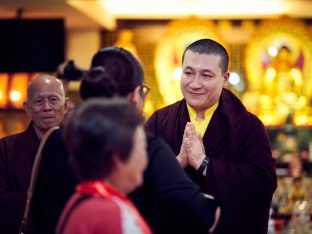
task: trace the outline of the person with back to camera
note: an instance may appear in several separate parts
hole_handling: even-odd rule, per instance
[[[199,193],[199,188],[194,185],[187,177],[179,165],[172,152],[164,142],[159,138],[154,136],[148,135],[148,148],[149,164],[144,175],[144,184],[129,196],[149,223],[155,233],[203,233],[212,232],[215,228],[220,212],[219,207],[215,212],[216,206],[213,200],[207,199]],[[112,95],[124,96],[142,112],[148,89],[143,83],[144,77],[143,67],[135,57],[128,51],[124,49],[116,47],[108,47],[97,52],[93,57],[91,63],[91,68],[90,73],[99,67],[104,68],[104,72],[111,76],[111,83],[102,81],[101,84],[108,84],[111,93],[106,92],[107,94]],[[98,85],[94,85],[95,78],[86,76],[82,82],[80,91],[82,97],[87,96],[85,90],[93,94],[103,95],[103,89],[96,88],[91,91],[89,84],[93,83],[93,87],[99,87],[100,79],[98,79]]]
[[[170,148],[158,137],[147,135],[148,166],[144,173],[144,184],[133,192],[129,196],[151,227],[154,233],[205,233],[212,232],[215,228],[219,219],[220,214],[220,210],[215,201],[207,198],[201,194],[198,187],[194,185],[183,171]],[[80,88],[80,95],[83,100],[94,97],[106,97],[121,96],[127,99],[141,112],[143,107],[144,101],[149,89],[143,83],[144,74],[142,66],[134,56],[126,50],[116,47],[109,47],[100,50],[93,56],[91,67],[82,80]],[[49,217],[54,219],[59,216],[59,211],[53,212],[48,212],[51,202],[59,209],[68,198],[68,193],[73,190],[76,183],[70,177],[70,175],[59,177],[64,171],[68,174],[68,166],[64,161],[68,156],[61,137],[61,129],[50,137],[44,150],[43,157],[47,158],[41,172],[45,172],[38,176],[38,179],[42,178],[37,194],[37,214],[41,219],[41,223],[47,222]],[[60,146],[63,145],[63,150],[58,150],[57,157],[57,161],[63,162],[63,168],[55,175],[55,169],[60,164],[54,161],[55,155],[51,155],[51,151],[56,145]],[[45,186],[44,180],[55,181],[53,185]],[[62,198],[55,202],[55,197]],[[47,230],[43,233],[52,233]],[[53,229],[53,224],[48,226]]]
[[[201,187],[202,192],[211,194],[220,204],[222,215],[215,233],[239,234],[262,233],[267,233],[268,227],[269,211],[272,198],[277,182],[275,170],[275,160],[272,158],[270,144],[265,128],[259,119],[247,111],[238,98],[225,88],[230,74],[228,70],[229,57],[224,47],[217,42],[210,39],[200,39],[190,44],[183,53],[182,62],[181,88],[184,99],[154,112],[145,125],[147,132],[160,136],[170,145],[176,155],[178,160],[192,180]]]
[[[75,170],[81,179],[81,182],[77,185],[75,193],[68,202],[63,211],[58,224],[56,234],[86,234],[90,233],[109,234],[124,234],[128,233],[139,234],[148,234],[152,233],[150,229],[135,207],[126,196],[126,195],[143,182],[143,172],[147,164],[146,140],[143,125],[143,119],[139,112],[128,102],[123,99],[106,99],[99,98],[88,100],[75,111],[67,126],[65,126],[64,136],[65,142],[72,157],[72,162]]]
[[[63,85],[56,77],[43,74],[30,81],[27,87],[27,97],[24,103],[24,109],[30,120],[30,124],[24,132],[4,137],[0,141],[0,233],[7,234],[14,234],[18,233],[20,223],[21,223],[27,196],[27,190],[30,183],[31,173],[36,153],[43,135],[51,128],[60,125],[64,119],[68,109],[68,100],[65,96]],[[33,231],[32,222],[29,225],[29,232]]]

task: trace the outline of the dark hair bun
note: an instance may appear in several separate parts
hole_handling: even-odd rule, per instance
[[[112,79],[111,75],[107,73],[103,67],[98,66],[91,69],[85,74],[82,80],[80,88],[80,95],[83,100],[87,99],[91,97],[112,97],[118,94],[118,87],[114,79]]]
[[[134,91],[136,87],[142,84],[144,76],[143,68],[139,61],[130,52],[125,49],[118,47],[110,46],[112,47],[106,47],[99,50],[93,57],[91,63],[91,68],[94,67],[100,66],[104,68],[106,73],[110,75],[115,81],[118,86],[118,95],[122,96],[126,96],[130,93]]]

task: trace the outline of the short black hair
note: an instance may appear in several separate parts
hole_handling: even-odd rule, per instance
[[[78,107],[72,116],[70,122],[65,126],[64,135],[64,139],[70,153],[72,165],[74,170],[82,180],[89,180],[104,179],[109,176],[114,168],[114,162],[113,157],[116,156],[123,161],[128,161],[133,145],[135,132],[138,126],[143,125],[143,116],[137,111],[133,105],[123,98],[112,98],[108,99],[102,98],[90,98]]]
[[[143,67],[136,57],[127,50],[119,47],[111,46],[112,47],[101,48],[93,57],[91,63],[91,68],[100,66],[104,68],[105,72],[113,79],[118,88],[118,95],[123,96],[127,96],[131,92],[133,92],[136,87],[143,84],[144,74]]]
[[[228,72],[229,56],[225,48],[219,43],[211,39],[201,39],[194,42],[187,46],[187,47],[184,51],[182,57],[182,64],[184,60],[185,53],[189,50],[196,53],[203,54],[209,54],[218,55],[221,57],[220,64],[219,64],[223,73]]]

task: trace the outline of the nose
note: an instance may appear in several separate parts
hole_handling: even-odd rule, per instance
[[[189,85],[191,88],[196,89],[201,87],[201,80],[200,75],[196,74],[195,75],[193,79],[192,79]]]
[[[44,99],[43,108],[43,110],[48,111],[52,109],[48,99]]]

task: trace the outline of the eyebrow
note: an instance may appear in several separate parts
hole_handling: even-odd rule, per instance
[[[215,75],[215,74],[212,70],[208,69],[201,69],[201,72],[207,72],[211,73]],[[189,66],[186,66],[183,70],[187,69],[196,70],[198,70],[194,68]]]
[[[54,94],[52,95],[45,96],[39,95],[32,98],[33,99],[40,99],[49,98],[53,97],[62,98],[60,95],[56,95]]]

